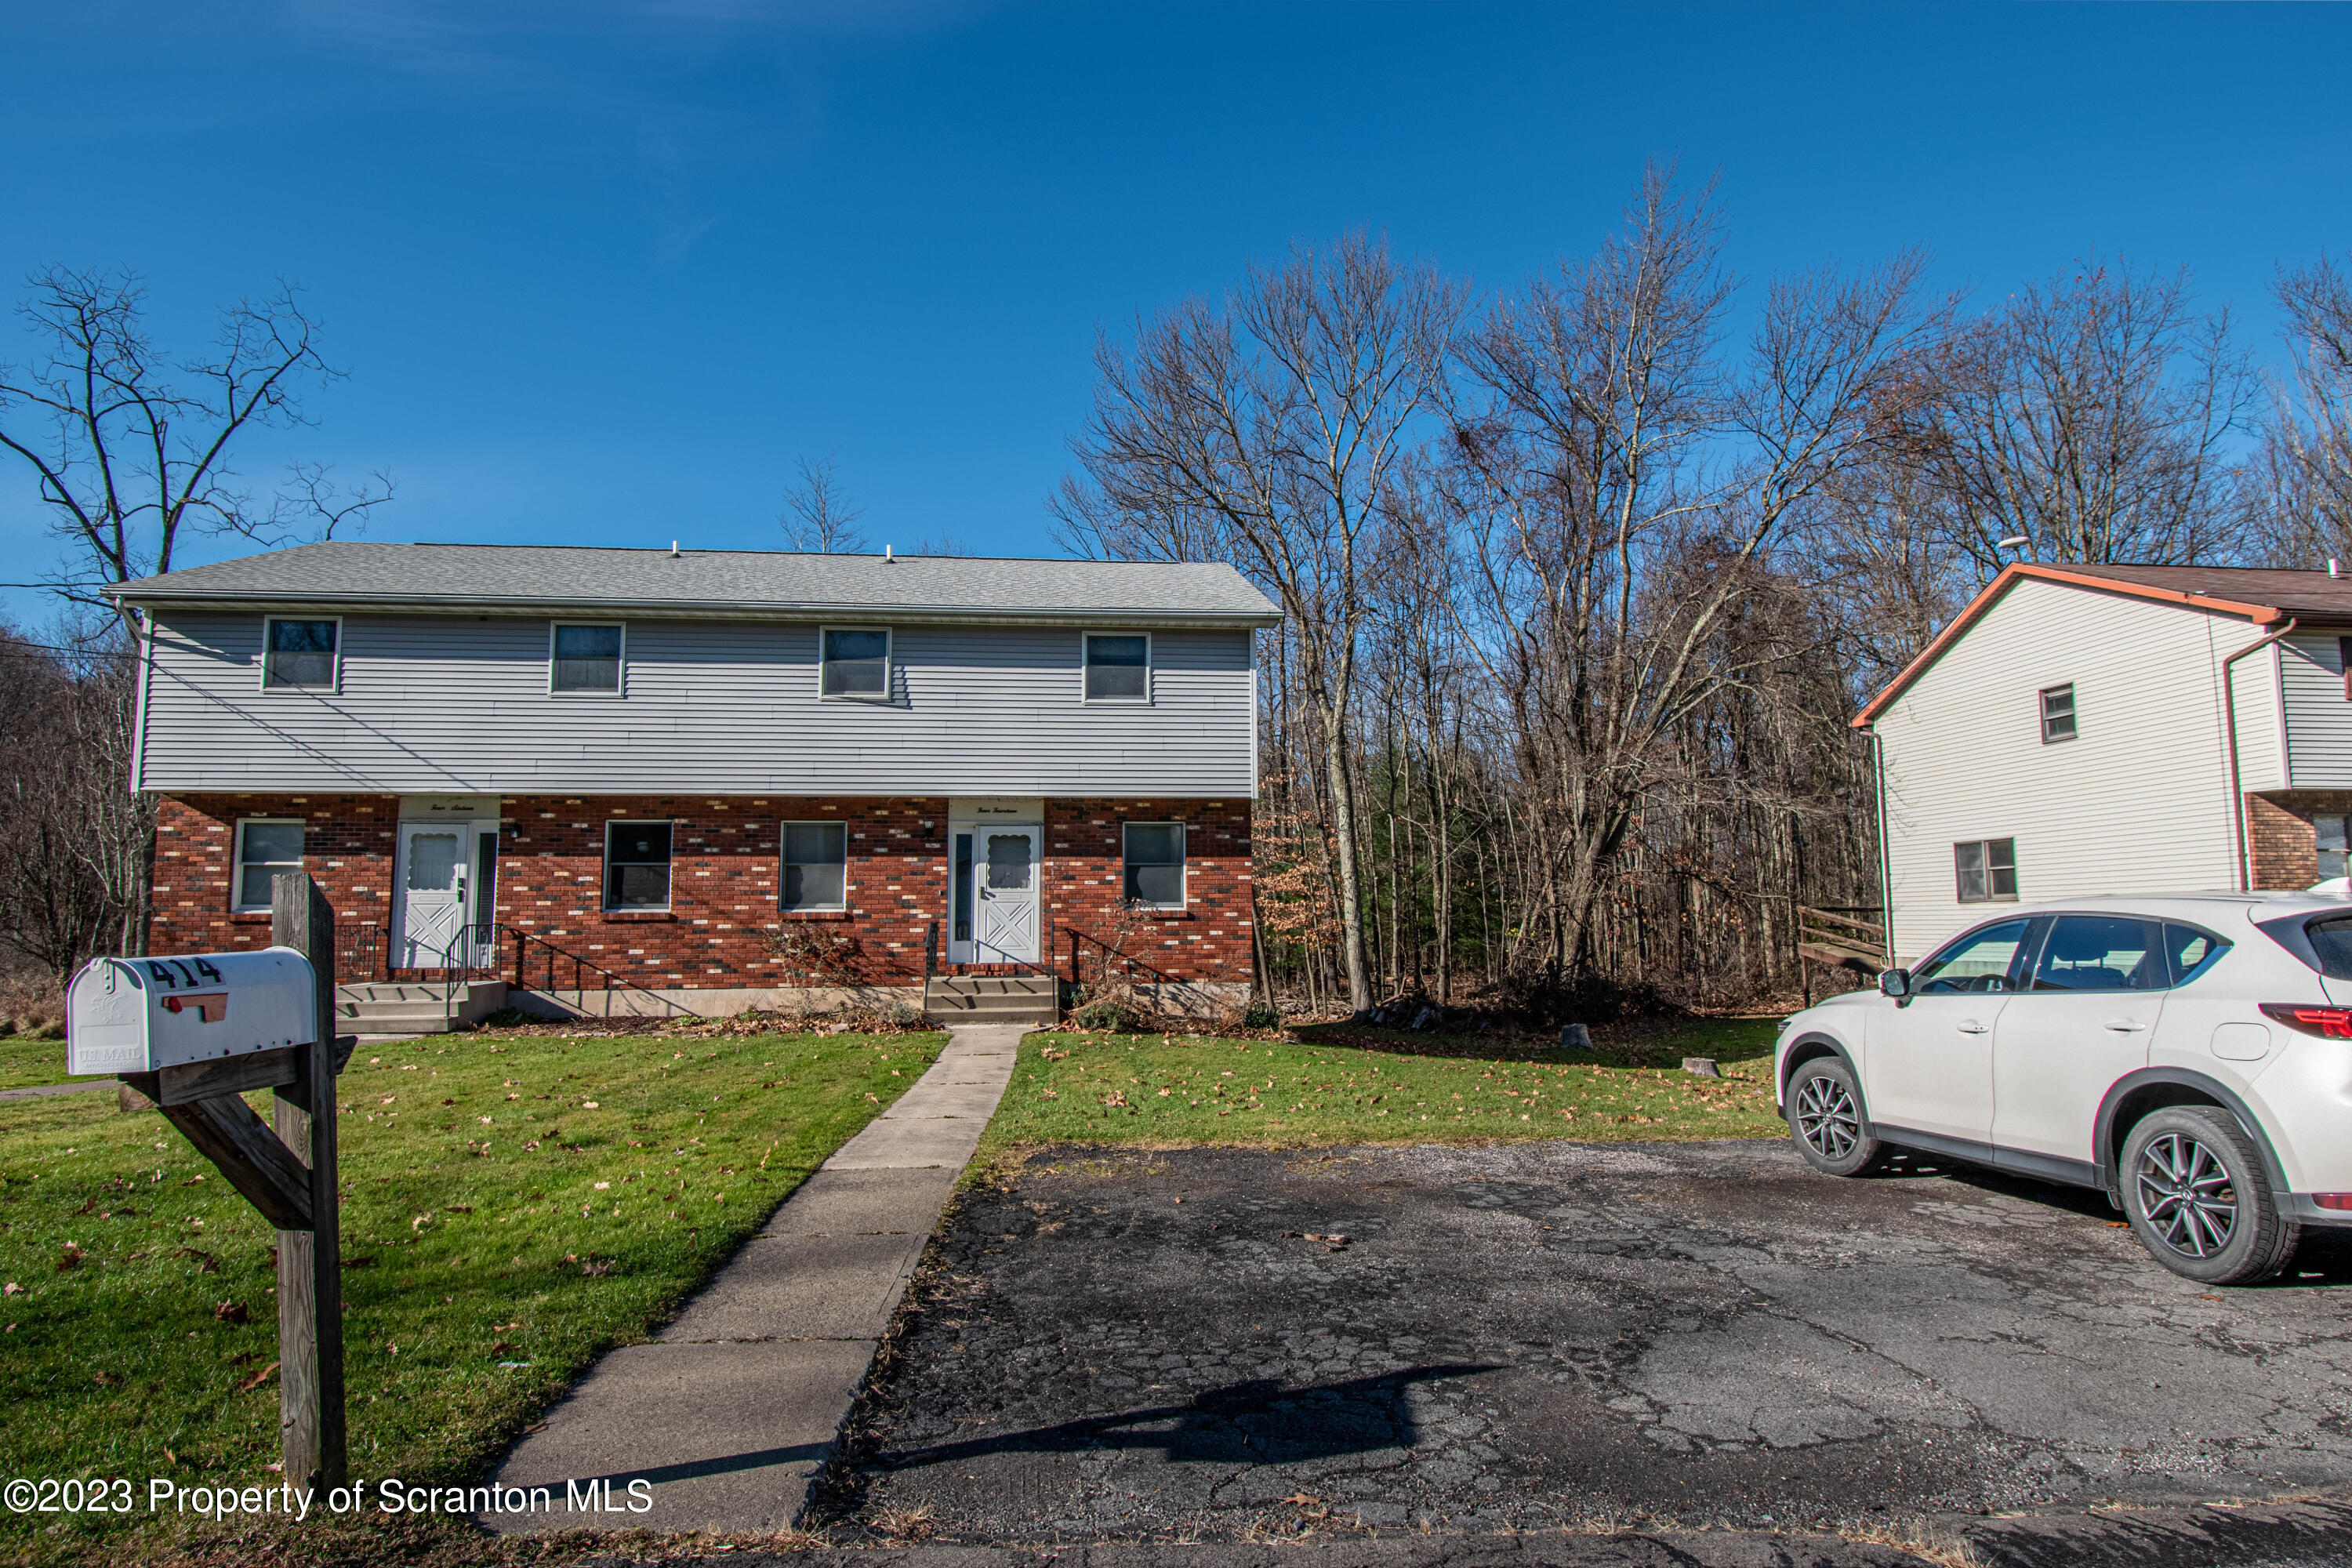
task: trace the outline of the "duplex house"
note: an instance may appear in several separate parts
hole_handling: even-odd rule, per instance
[[[2191,566],[2016,564],[2003,571],[1853,722],[1876,742],[1889,946],[1906,963],[1993,905],[2108,892],[2297,889],[2346,873],[2352,802],[2352,582],[2329,573]]]
[[[1141,959],[1147,982],[1238,1001],[1252,981],[1250,837],[1257,748],[1253,635],[1279,614],[1229,565],[329,542],[171,573],[121,587],[146,626],[134,787],[160,798],[152,948],[194,952],[267,944],[270,875],[304,868],[332,899],[346,981],[488,973],[560,1004],[617,989],[702,1014],[774,1005],[797,990],[921,985],[928,975],[1076,977],[1111,946]]]

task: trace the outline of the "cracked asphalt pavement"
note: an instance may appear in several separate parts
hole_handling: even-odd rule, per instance
[[[2216,1291],[2162,1271],[2095,1195],[1916,1162],[1871,1181],[1818,1176],[1777,1142],[1313,1151],[1053,1152],[1032,1158],[1009,1186],[968,1191],[945,1223],[858,1407],[811,1522],[962,1541],[1260,1539],[1308,1528],[1824,1530],[1867,1533],[1939,1516],[2339,1492],[2352,1471],[2352,1245],[2315,1232],[2283,1280]]]

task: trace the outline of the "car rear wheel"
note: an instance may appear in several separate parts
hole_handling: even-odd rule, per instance
[[[2133,1128],[2125,1147],[2120,1173],[2126,1213],[2135,1234],[2160,1263],[2182,1277],[2208,1284],[2245,1284],[2276,1274],[2293,1253],[2300,1232],[2296,1221],[2281,1211],[2252,1139],[2232,1115],[2215,1106],[2182,1105],[2155,1110]]]
[[[1857,1087],[1849,1069],[1835,1058],[1819,1058],[1801,1064],[1791,1077],[1787,1092],[1788,1118],[1792,1138],[1801,1156],[1816,1169],[1833,1175],[1855,1176],[1866,1173],[1880,1162],[1884,1147],[1868,1131]]]

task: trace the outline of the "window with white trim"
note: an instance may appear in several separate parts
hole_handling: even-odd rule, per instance
[[[887,629],[822,629],[821,696],[887,700],[890,687],[890,632]]]
[[[1085,700],[1089,701],[1149,701],[1150,693],[1150,638],[1148,634],[1089,635],[1085,636]]]
[[[332,691],[337,688],[339,634],[339,622],[333,619],[267,618],[262,684],[266,689],[319,690]]]
[[[272,909],[272,879],[278,874],[303,870],[304,823],[298,819],[242,819],[236,825],[236,861],[232,909],[236,912],[262,912]]]
[[[556,623],[551,626],[550,690],[557,694],[619,695],[623,689],[625,632],[620,624]]]
[[[1130,823],[1124,825],[1124,899],[1129,906],[1147,909],[1184,909],[1186,901],[1185,829],[1182,823]]]
[[[672,823],[666,821],[611,821],[606,827],[604,910],[614,912],[667,910],[670,906]]]
[[[819,821],[782,825],[782,908],[787,911],[845,910],[845,823]]]

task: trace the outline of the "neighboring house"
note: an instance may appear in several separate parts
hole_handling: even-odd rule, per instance
[[[149,619],[133,787],[161,798],[151,946],[161,952],[265,945],[271,873],[306,868],[331,897],[345,981],[495,973],[564,1001],[622,984],[703,1014],[774,1004],[795,988],[922,984],[929,971],[1062,975],[1118,944],[1150,963],[1142,978],[1238,1001],[1252,981],[1250,837],[1257,723],[1252,634],[1280,617],[1229,565],[327,542],[173,573],[117,590]]]
[[[2347,814],[2352,814],[2352,689],[2345,662],[2352,639],[2352,583],[2326,573],[2182,566],[2016,564],[2002,572],[1853,722],[1877,742],[1886,900],[1895,961],[1908,963],[2000,902],[2114,892],[2298,889],[2347,872]]]

